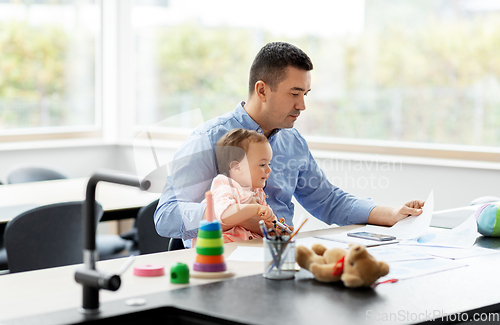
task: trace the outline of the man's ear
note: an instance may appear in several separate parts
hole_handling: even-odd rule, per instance
[[[255,92],[261,102],[266,102],[267,98],[268,87],[267,86],[265,82],[261,80],[260,80],[256,82],[255,87]]]
[[[229,166],[231,171],[238,173],[241,173],[241,166],[239,162],[237,161],[232,161]]]

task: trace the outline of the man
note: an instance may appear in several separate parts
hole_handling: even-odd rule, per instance
[[[371,223],[381,225],[392,225],[409,215],[419,215],[424,202],[415,200],[395,209],[379,206],[367,199],[361,199],[345,192],[330,183],[312,156],[306,142],[297,130],[293,128],[295,122],[306,108],[305,99],[311,88],[311,80],[310,71],[314,68],[311,60],[302,50],[288,43],[277,42],[267,44],[259,51],[251,67],[249,79],[249,96],[247,102],[241,102],[234,111],[208,121],[196,129],[176,153],[170,175],[155,213],[155,221],[157,232],[162,236],[174,238],[182,238],[189,248],[189,240],[196,237],[198,225],[204,214],[206,206],[200,203],[204,198],[204,194],[210,187],[212,179],[218,174],[214,153],[216,141],[228,131],[238,127],[257,131],[265,135],[268,139],[273,151],[273,158],[271,164],[272,172],[264,189],[268,203],[278,218],[284,217],[287,224],[291,225],[294,211],[292,196],[310,213],[317,218],[329,224],[335,223],[339,225]],[[253,229],[258,221],[258,216],[244,226]]]

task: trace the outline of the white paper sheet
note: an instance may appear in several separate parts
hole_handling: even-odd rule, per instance
[[[490,249],[479,247],[474,247],[466,249],[462,248],[442,247],[426,246],[421,245],[417,246],[404,245],[404,247],[409,250],[422,253],[424,254],[451,259],[458,259],[467,258],[485,255],[496,254],[500,253],[500,251],[494,249]]]
[[[321,244],[327,248],[340,248],[347,249],[349,245],[348,243],[337,241],[328,240],[317,237],[307,237],[305,238],[301,238],[296,240],[296,246],[302,245],[303,246],[310,248],[312,248],[312,245],[317,243]]]
[[[393,245],[389,246],[383,246],[371,247],[366,250],[378,261],[383,261],[387,263],[394,262],[431,259],[435,257],[430,255],[416,251],[410,250],[402,247],[398,245]]]
[[[433,259],[422,260],[414,261],[402,262],[398,262],[388,263],[390,268],[389,274],[379,279],[378,282],[382,282],[391,279],[406,279],[438,272],[454,269],[467,266],[468,264],[457,261],[447,259],[435,258]]]
[[[229,261],[234,261],[255,262],[264,262],[264,247],[256,247],[238,246],[231,254],[226,260]]]
[[[410,239],[419,237],[425,233],[429,228],[434,208],[434,200],[433,191],[431,191],[422,209],[424,211],[418,216],[410,216],[401,220],[393,226],[389,228],[379,226],[369,225],[362,228],[356,229],[356,231],[365,231],[374,233],[390,235],[394,236],[398,239]]]
[[[417,238],[402,240],[401,245],[415,245],[448,247],[469,248],[473,246],[478,235],[476,220],[474,215],[472,215],[461,224],[451,230],[437,233],[432,231],[428,231]]]

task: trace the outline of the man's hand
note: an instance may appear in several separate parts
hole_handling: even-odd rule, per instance
[[[421,214],[422,212],[422,208],[425,203],[425,201],[413,200],[398,208],[394,209],[394,217],[393,217],[395,221],[394,224],[403,219],[409,216],[417,216]]]
[[[422,208],[425,202],[426,201],[414,200],[394,209],[386,207],[378,206],[373,209],[370,214],[368,218],[368,223],[378,225],[391,226],[403,219],[411,215],[416,217],[422,213]]]

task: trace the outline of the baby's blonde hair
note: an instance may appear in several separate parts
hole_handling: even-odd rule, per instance
[[[238,128],[229,131],[216,142],[216,154],[219,173],[229,176],[230,164],[234,161],[242,162],[249,148],[249,144],[253,142],[256,143],[266,141],[268,141],[264,135],[252,130]]]

